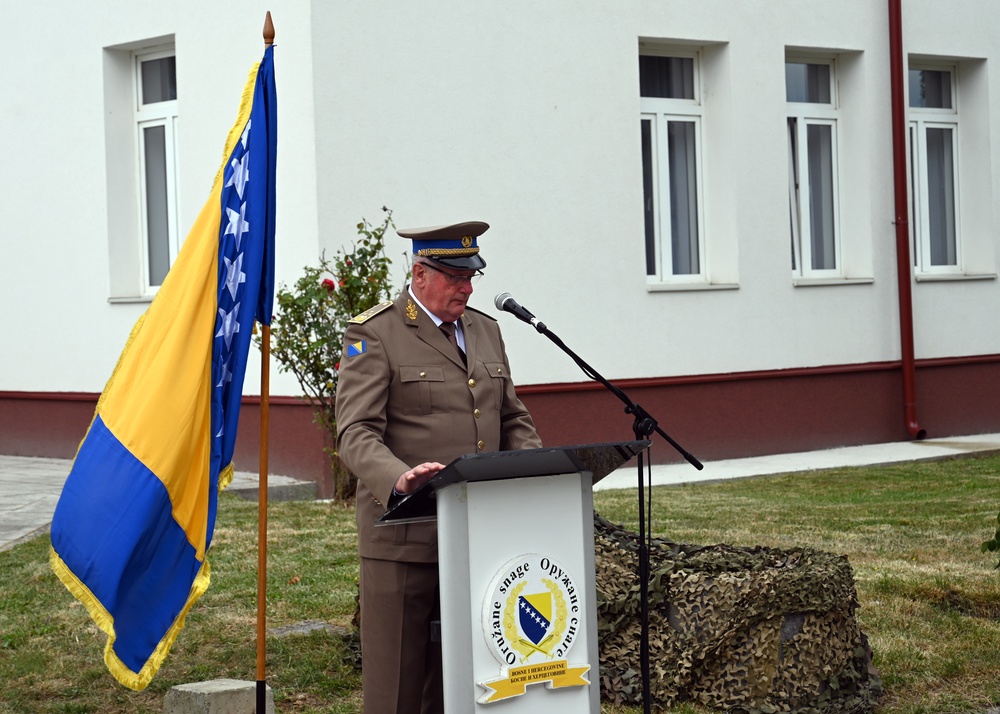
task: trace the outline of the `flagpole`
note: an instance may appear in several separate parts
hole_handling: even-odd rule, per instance
[[[258,570],[257,615],[257,714],[264,714],[266,710],[266,588],[267,542],[268,462],[269,402],[270,324],[262,326],[261,351],[261,365],[260,448],[258,514]]]
[[[263,324],[261,340],[261,375],[259,484],[258,489],[258,581],[257,604],[257,671],[256,694],[256,714],[266,714],[266,592],[267,540],[268,472],[269,422],[269,376],[270,354],[270,324]],[[265,50],[273,44],[275,34],[270,12],[267,10],[263,30]]]
[[[261,363],[260,450],[258,512],[258,572],[257,595],[257,714],[264,714],[266,710],[266,580],[267,554],[268,448],[269,418],[269,372],[270,350],[270,324],[262,326],[261,349]]]

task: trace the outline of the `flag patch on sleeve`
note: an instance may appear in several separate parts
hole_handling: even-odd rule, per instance
[[[363,354],[367,348],[366,340],[362,340],[357,342],[348,344],[347,351],[347,357],[357,356]]]

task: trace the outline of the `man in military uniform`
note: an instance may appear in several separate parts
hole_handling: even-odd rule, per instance
[[[454,458],[467,453],[541,447],[541,443],[527,409],[516,396],[499,327],[493,318],[467,306],[473,281],[487,264],[479,254],[478,238],[489,226],[483,222],[466,222],[453,225],[397,231],[413,243],[412,281],[395,302],[387,301],[354,318],[346,331],[337,392],[336,413],[339,457],[359,479],[356,506],[361,562],[361,633],[365,714],[439,714],[443,711],[440,642],[431,640],[431,622],[439,619],[439,603],[436,523],[424,523],[375,527],[373,523],[392,502],[422,485]]]

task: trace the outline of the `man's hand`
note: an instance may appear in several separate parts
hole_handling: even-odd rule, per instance
[[[445,465],[438,462],[425,462],[400,475],[394,487],[396,493],[403,494],[407,494],[417,489],[425,483],[438,472],[446,467]]]

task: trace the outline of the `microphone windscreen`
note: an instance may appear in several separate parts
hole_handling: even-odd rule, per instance
[[[504,292],[499,294],[495,297],[494,303],[497,309],[502,310],[504,309],[504,305],[505,301],[513,296],[508,292]]]

